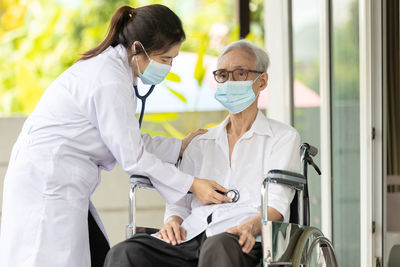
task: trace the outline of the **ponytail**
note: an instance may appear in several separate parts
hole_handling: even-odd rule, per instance
[[[82,54],[81,58],[78,60],[85,60],[97,56],[105,50],[110,46],[115,47],[119,42],[119,36],[127,22],[134,16],[134,8],[127,6],[122,6],[115,12],[111,20],[111,21],[106,38],[97,46],[86,52]]]
[[[121,44],[128,50],[135,41],[140,41],[149,54],[155,51],[160,51],[167,50],[175,44],[181,42],[185,39],[185,34],[180,20],[175,13],[165,6],[156,4],[142,7],[136,9],[129,6],[122,6],[116,11],[112,17],[106,38],[97,46],[82,54],[80,60],[87,60],[100,54],[110,46],[114,47]]]

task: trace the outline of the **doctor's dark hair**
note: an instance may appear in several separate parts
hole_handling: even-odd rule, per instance
[[[156,4],[137,8],[133,8],[129,6],[122,6],[113,15],[106,38],[96,47],[82,54],[80,60],[85,60],[97,56],[110,46],[114,47],[121,44],[128,50],[130,56],[130,49],[135,41],[140,41],[148,54],[155,52],[163,53],[167,51],[176,44],[185,40],[185,35],[181,21],[177,15],[166,6]],[[138,54],[143,52],[141,47],[137,45],[136,50]]]

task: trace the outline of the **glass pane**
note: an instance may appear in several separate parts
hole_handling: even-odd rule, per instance
[[[358,0],[332,0],[332,93],[331,97],[332,127],[332,142],[333,220],[333,240],[335,245],[340,266],[360,266],[360,192],[359,135],[359,75],[358,4]]]
[[[320,97],[319,78],[320,74],[319,69],[320,62],[319,53],[319,6],[320,0],[292,0],[293,50],[293,60],[294,80],[293,84],[294,100],[294,126],[299,132],[302,138],[302,142],[306,142],[320,149]],[[321,227],[321,179],[315,171],[310,169],[308,173],[310,204],[310,224],[319,228]],[[316,164],[320,166],[320,152],[315,159]]]

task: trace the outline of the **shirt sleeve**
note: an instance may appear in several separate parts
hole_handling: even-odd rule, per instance
[[[179,139],[171,137],[165,137],[159,136],[153,137],[146,133],[142,135],[142,139],[144,143],[146,150],[155,155],[160,159],[165,162],[175,164],[179,158],[179,154],[181,147],[182,141]]]
[[[294,129],[286,133],[278,138],[274,145],[269,162],[270,169],[280,169],[300,173],[301,167],[299,150],[300,144],[300,136]],[[285,185],[271,183],[269,186],[268,195],[268,206],[272,207],[280,212],[286,222],[289,221],[290,213],[290,206],[295,194],[295,190]]]
[[[92,92],[84,104],[81,108],[86,111],[89,119],[97,128],[103,141],[123,169],[129,174],[136,174],[148,176],[155,187],[167,203],[173,203],[185,196],[189,190],[193,182],[194,177],[178,170],[174,165],[164,162],[155,155],[148,151],[156,149],[153,147],[148,150],[143,141],[139,128],[138,121],[135,116],[136,106],[136,101],[129,87],[123,84],[116,82],[112,82],[93,88]]]

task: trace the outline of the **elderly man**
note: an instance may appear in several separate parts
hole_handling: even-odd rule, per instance
[[[255,266],[261,262],[262,253],[260,239],[261,230],[260,199],[260,188],[266,173],[271,169],[282,169],[300,172],[300,162],[298,150],[300,141],[297,131],[288,125],[267,118],[257,109],[257,100],[260,92],[267,87],[268,77],[267,71],[269,60],[267,53],[261,48],[245,40],[241,40],[228,45],[219,56],[217,70],[213,72],[217,85],[215,97],[231,114],[218,126],[212,128],[206,133],[193,139],[184,154],[179,169],[198,177],[214,177],[216,181],[225,187],[238,190],[241,195],[237,202],[208,205],[202,205],[195,196],[189,194],[173,205],[167,205],[164,226],[155,236],[140,234],[115,246],[108,254],[105,266],[223,266]],[[294,190],[282,185],[272,184],[269,189],[268,219],[289,221],[290,204],[294,196]]]

